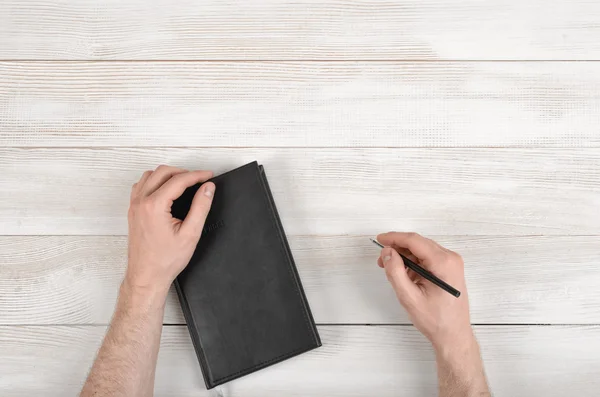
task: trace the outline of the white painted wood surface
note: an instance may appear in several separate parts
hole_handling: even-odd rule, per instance
[[[332,396],[411,396],[432,396],[436,394],[435,364],[430,345],[413,327],[403,326],[360,327],[352,326],[322,326],[318,328],[324,344],[321,348],[252,374],[208,392],[205,388],[187,330],[184,326],[164,326],[156,378],[156,396],[225,396],[229,397]],[[562,397],[566,395],[595,396],[599,386],[600,329],[596,326],[518,326],[510,327],[475,327],[494,397],[521,397],[537,396]],[[0,327],[0,372],[3,376],[0,388],[3,396],[26,397],[33,395],[56,396],[75,395],[82,384],[104,332],[104,327],[12,327]]]
[[[414,230],[425,234],[448,235],[599,235],[600,229],[600,149],[366,149],[254,149],[181,148],[137,149],[128,148],[110,149],[75,148],[71,149],[9,149],[0,149],[0,233],[5,235],[28,234],[73,234],[90,235],[127,234],[126,218],[131,186],[144,171],[162,163],[182,166],[189,169],[210,169],[220,173],[253,160],[264,164],[285,230],[293,235],[353,234],[366,235],[391,230]]]
[[[286,59],[406,59],[525,60],[600,59],[599,25],[600,4],[593,0],[423,0],[402,0],[393,2],[380,0],[298,0],[225,1],[217,0],[194,1],[140,0],[41,0],[30,2],[3,0],[0,4],[0,59],[143,59],[218,59],[281,60]]]
[[[0,66],[0,144],[12,146],[199,146],[378,147],[450,147],[480,146],[563,147],[600,147],[600,62],[544,62],[507,63],[503,62],[307,62],[70,62],[2,62]]]
[[[77,394],[109,320],[126,259],[126,214],[130,187],[142,171],[163,163],[222,172],[253,159],[264,163],[325,346],[207,393],[184,325],[165,325],[157,375],[156,396],[430,396],[436,393],[435,366],[429,345],[410,325],[374,260],[378,252],[365,237],[388,229],[417,230],[460,252],[466,261],[472,315],[494,396],[595,396],[600,385],[600,271],[600,62],[600,2],[589,0],[438,0],[222,1],[8,0],[0,2],[0,375],[0,396],[60,396]],[[173,293],[167,301],[166,324],[184,323]]]
[[[599,239],[594,236],[552,237],[505,237],[432,236],[442,244],[461,253],[465,261],[472,322],[479,324],[541,323],[546,324],[600,324],[600,271]],[[107,324],[111,318],[119,285],[125,268],[127,237],[99,236],[37,236],[25,237],[0,237],[0,274],[4,275],[0,287],[0,325],[13,324]],[[408,318],[400,307],[383,273],[374,263],[379,252],[365,236],[290,236],[289,241],[316,322],[320,324],[409,324]],[[185,324],[178,300],[173,290],[166,305],[165,324]]]

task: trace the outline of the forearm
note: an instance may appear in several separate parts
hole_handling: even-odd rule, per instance
[[[116,311],[95,362],[81,393],[81,397],[96,396],[153,396],[155,370],[162,329],[166,291],[156,290],[135,290],[125,280],[121,286]]]
[[[491,396],[487,383],[480,353],[479,346],[473,334],[464,339],[464,343],[441,347],[436,347],[436,356],[439,386],[439,393],[440,397],[486,397]]]

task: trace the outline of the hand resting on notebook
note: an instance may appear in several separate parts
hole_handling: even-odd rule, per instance
[[[129,227],[128,265],[120,291],[113,319],[80,396],[153,396],[155,371],[162,328],[165,302],[170,285],[190,260],[199,240],[205,220],[211,206],[215,185],[211,182],[206,183],[196,192],[189,214],[183,222],[171,216],[171,205],[188,187],[213,177],[211,171],[189,171],[173,167],[160,166],[154,171],[146,171],[138,182],[132,187],[128,217]]]
[[[146,171],[138,183],[133,186],[131,194],[131,203],[128,215],[129,223],[129,235],[128,266],[125,279],[133,287],[167,291],[176,277],[188,263],[197,245],[207,216],[210,209],[215,186],[212,182],[204,184],[195,196],[189,213],[184,222],[171,216],[171,205],[188,187],[211,178],[213,174],[209,171],[188,171],[174,167],[160,166],[154,172]]]
[[[396,293],[398,299],[407,312],[415,327],[430,340],[435,350],[438,372],[440,397],[456,396],[467,397],[475,396],[480,397],[490,395],[485,376],[478,345],[470,325],[468,296],[465,282],[463,261],[460,255],[443,247],[434,241],[413,233],[388,232],[377,236],[377,240],[385,246],[378,260],[378,265],[385,269],[386,275]],[[443,280],[454,286],[463,293],[458,299],[406,268],[398,252],[422,266]]]

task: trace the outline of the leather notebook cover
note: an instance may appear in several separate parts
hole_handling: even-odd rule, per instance
[[[310,310],[262,167],[254,162],[210,179],[217,186],[213,202],[199,243],[188,266],[176,279],[175,285],[207,388],[211,388],[320,346],[321,342]],[[187,189],[182,196],[173,203],[172,215],[183,220],[190,207],[193,196],[200,184]]]

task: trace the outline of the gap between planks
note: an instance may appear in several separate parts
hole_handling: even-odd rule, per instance
[[[471,323],[472,327],[547,327],[593,327],[600,326],[600,323],[563,323],[559,324],[545,323]],[[86,327],[108,327],[111,323],[100,323],[78,324],[77,323],[65,324],[60,323],[54,324],[42,324],[25,323],[21,324],[0,324],[0,328],[51,327],[75,327],[79,328]],[[315,323],[316,326],[331,327],[414,327],[414,324],[403,323],[321,323]],[[163,323],[162,327],[187,327],[187,324],[177,323]]]
[[[77,60],[63,59],[54,59],[50,60],[40,59],[0,59],[0,62],[15,63],[117,63],[207,63],[285,63],[289,62],[298,63],[354,63],[358,62],[363,63],[446,63],[450,62],[463,63],[536,63],[591,62],[600,62],[598,59],[546,59],[542,60],[530,59],[465,59],[395,59],[301,59],[248,59],[244,60],[216,59],[206,59],[202,60],[186,59],[175,59],[171,60],[163,59],[132,60],[128,59],[81,59]]]

